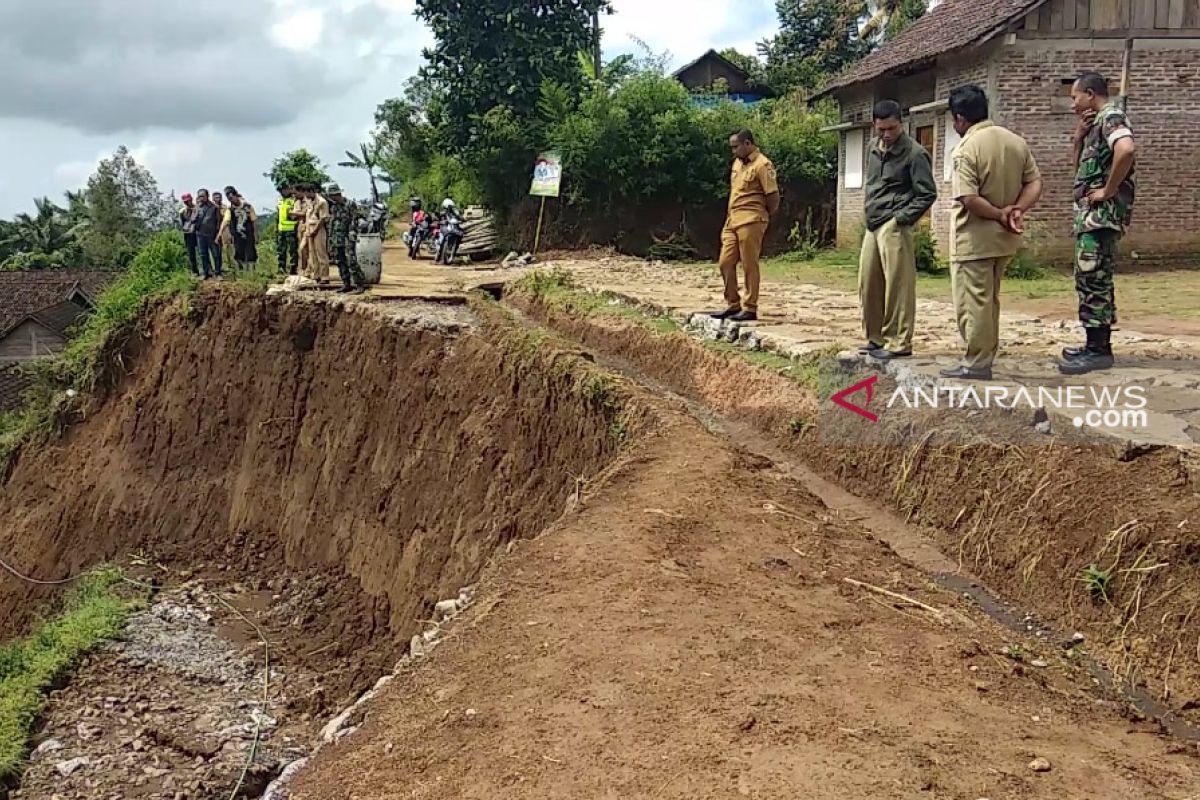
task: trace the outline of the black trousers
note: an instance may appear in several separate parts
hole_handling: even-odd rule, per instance
[[[199,275],[197,248],[198,250],[197,235],[194,233],[184,233],[184,241],[187,252],[187,255],[191,271],[195,275]]]
[[[278,231],[276,242],[278,265],[279,273],[284,274],[296,275],[298,271],[298,264],[299,260],[298,249],[299,242],[297,230],[290,231]]]

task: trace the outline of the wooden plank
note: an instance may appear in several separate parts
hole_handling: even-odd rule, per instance
[[[1040,30],[1040,11],[1036,9],[1026,16],[1025,29],[1031,31],[1036,31]]]
[[[1187,0],[1183,26],[1185,28],[1193,28],[1200,27],[1200,0]]]
[[[1091,28],[1095,30],[1111,30],[1120,27],[1118,20],[1117,0],[1092,0],[1091,13]]]
[[[1158,29],[1167,29],[1168,23],[1170,0],[1157,0],[1156,5],[1155,23],[1154,27]]]
[[[1132,5],[1135,1],[1140,4],[1145,4],[1146,0],[1117,0],[1116,9],[1116,16],[1117,28],[1132,28]]]
[[[1076,23],[1075,28],[1078,30],[1088,30],[1091,26],[1091,0],[1076,0]]]
[[[1044,7],[1049,9],[1049,15],[1050,17],[1048,30],[1052,32],[1062,32],[1064,27],[1063,12],[1063,4],[1064,0],[1053,0]]]
[[[1151,29],[1154,28],[1154,23],[1156,8],[1153,0],[1140,0],[1133,3],[1131,28]]]
[[[1049,31],[1051,22],[1051,8],[1049,4],[1045,4],[1040,7],[1039,14],[1040,12],[1039,25],[1040,29],[1044,31]]]
[[[1167,29],[1178,29],[1184,27],[1185,9],[1185,0],[1171,0],[1168,15]]]
[[[1056,0],[1062,4],[1063,16],[1063,31],[1072,31],[1076,29],[1077,8],[1078,8],[1077,0]]]

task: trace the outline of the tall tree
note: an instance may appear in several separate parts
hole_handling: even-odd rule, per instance
[[[337,163],[342,167],[362,170],[367,173],[370,183],[372,203],[379,203],[379,194],[376,179],[380,164],[378,152],[375,146],[360,142],[360,153],[346,151],[348,160]]]
[[[507,108],[518,121],[536,117],[542,82],[548,80],[578,91],[583,81],[576,53],[594,50],[593,16],[611,10],[609,0],[475,0],[466,4],[460,0],[417,0],[417,15],[431,27],[436,44],[425,52],[426,64],[421,75],[440,89],[444,105],[439,134],[452,149],[462,152],[495,134],[485,129],[490,111]],[[509,116],[502,109],[498,116]]]
[[[867,17],[867,0],[777,0],[776,5],[780,26],[779,35],[759,43],[759,53],[765,59],[767,76],[770,85],[782,92],[797,90],[811,92],[819,88],[824,81],[851,65],[871,51],[872,43],[861,35],[861,21]]]
[[[862,28],[862,37],[869,40],[884,41],[896,38],[910,25],[926,13],[928,6],[927,0],[871,0],[868,7],[870,16]]]
[[[302,148],[284,153],[273,161],[271,169],[263,175],[270,179],[277,188],[302,183],[311,183],[322,184],[330,181],[326,167],[316,155]]]
[[[103,268],[124,266],[149,236],[174,224],[174,208],[160,192],[152,174],[135,160],[123,145],[110,158],[100,162],[96,172],[90,178],[82,195],[87,207],[88,224],[81,238],[84,255],[92,265]]]

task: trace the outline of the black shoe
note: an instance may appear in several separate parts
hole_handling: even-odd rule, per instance
[[[716,312],[709,315],[712,319],[721,320],[729,319],[730,318],[741,313],[740,307],[735,309],[728,309],[722,312]]]
[[[887,361],[891,360],[911,357],[913,354],[911,349],[897,351],[884,349],[880,349],[870,354],[877,359]]]
[[[1111,354],[1111,326],[1085,327],[1085,332],[1087,339],[1086,345],[1081,347],[1067,347],[1063,349],[1062,355],[1065,360],[1072,361],[1084,356],[1090,351]]]
[[[940,371],[940,375],[944,378],[963,380],[988,381],[992,380],[992,369],[988,369],[976,370],[961,366],[953,369],[945,369]]]
[[[1076,347],[1064,347],[1062,351],[1062,357],[1066,360],[1072,360],[1084,355],[1087,351],[1087,346],[1078,346]]]
[[[1106,351],[1087,349],[1081,354],[1073,358],[1066,359],[1059,366],[1060,373],[1066,375],[1082,375],[1097,371],[1110,370],[1115,364],[1115,360],[1111,350]]]
[[[873,342],[870,342],[859,348],[858,353],[865,355],[874,354],[884,349],[884,347]]]
[[[355,295],[359,295],[363,294],[367,291],[367,287],[363,287],[359,286],[361,287],[356,287],[349,290],[347,294]]]
[[[340,294],[347,294],[351,292],[352,288],[348,286],[344,286],[338,289],[337,289],[335,293]]]
[[[737,322],[745,322],[756,321],[758,318],[757,313],[753,311],[742,311],[728,318],[730,321]]]

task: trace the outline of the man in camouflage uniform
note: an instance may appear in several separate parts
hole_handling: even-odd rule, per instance
[[[325,184],[324,194],[329,203],[328,248],[330,261],[336,264],[343,284],[338,293],[347,294],[362,294],[366,289],[366,281],[358,264],[356,255],[357,235],[357,212],[355,204],[346,200],[339,186],[335,183]]]
[[[1093,72],[1082,75],[1071,88],[1074,108],[1080,119],[1075,136],[1077,171],[1074,187],[1076,251],[1075,266],[1076,285],[1079,298],[1079,315],[1087,336],[1087,346],[1064,349],[1060,371],[1069,376],[1112,368],[1114,361],[1111,345],[1112,326],[1117,323],[1114,281],[1119,243],[1131,221],[1136,189],[1135,169],[1136,147],[1130,124],[1122,104],[1109,98],[1107,80],[1099,74]]]

